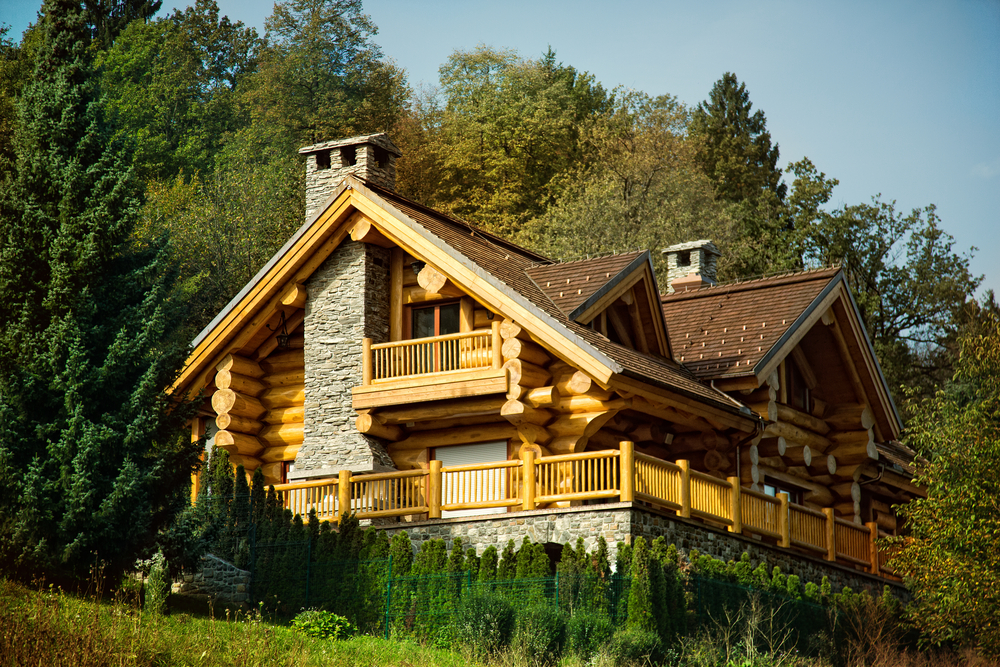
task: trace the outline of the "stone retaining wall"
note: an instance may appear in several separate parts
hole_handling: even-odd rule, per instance
[[[182,581],[173,584],[172,592],[187,595],[206,595],[218,601],[240,604],[248,602],[251,577],[251,573],[213,555],[207,554],[201,558],[201,568],[197,573],[184,575]]]
[[[828,576],[835,592],[848,585],[855,592],[866,589],[880,591],[888,582],[902,598],[909,598],[906,590],[900,585],[858,570],[711,527],[693,520],[682,519],[671,512],[662,511],[632,503],[616,503],[603,505],[433,520],[384,526],[390,537],[401,530],[406,530],[417,550],[425,540],[441,538],[450,546],[455,537],[460,537],[465,547],[474,546],[478,554],[492,544],[499,552],[511,538],[519,546],[525,536],[537,543],[575,543],[578,536],[583,536],[587,551],[593,550],[602,535],[608,544],[612,564],[616,555],[618,542],[630,544],[640,535],[649,541],[661,535],[686,555],[692,550],[727,561],[738,560],[743,552],[748,553],[754,566],[764,561],[769,570],[777,564],[785,574],[797,574],[803,583],[811,581],[818,584],[824,576]]]

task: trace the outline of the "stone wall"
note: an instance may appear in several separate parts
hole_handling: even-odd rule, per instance
[[[187,595],[206,595],[220,601],[240,604],[248,602],[251,574],[209,553],[201,558],[201,569],[195,574],[184,574],[182,581],[175,583],[172,587],[172,592]]]
[[[345,240],[306,282],[308,295],[304,328],[305,340],[305,406],[304,441],[289,475],[290,479],[337,475],[339,470],[348,469],[354,472],[379,471],[393,469],[392,461],[378,441],[356,432],[351,390],[362,383],[362,338],[369,337],[376,343],[387,341],[389,328],[389,251],[381,247]]]
[[[748,553],[754,566],[765,561],[769,570],[778,564],[784,574],[797,574],[802,581],[819,583],[823,576],[828,576],[835,592],[847,585],[855,591],[867,589],[881,590],[886,583],[884,579],[844,566],[767,544],[761,541],[710,527],[696,521],[681,519],[671,512],[661,511],[630,502],[552,510],[540,510],[396,524],[384,527],[390,537],[401,530],[407,531],[417,550],[425,540],[441,538],[450,546],[455,537],[460,537],[466,547],[474,546],[478,554],[492,544],[499,552],[511,538],[519,546],[525,535],[534,542],[573,543],[582,535],[588,552],[595,548],[599,537],[603,536],[608,544],[612,564],[616,555],[618,541],[630,544],[640,535],[649,541],[661,535],[686,555],[692,550],[727,561],[739,559],[743,551]],[[892,584],[900,596],[906,598],[907,594],[902,585]]]

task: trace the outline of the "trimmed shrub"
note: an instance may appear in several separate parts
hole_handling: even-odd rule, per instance
[[[557,607],[543,603],[536,603],[523,608],[517,613],[516,630],[514,641],[515,650],[527,660],[528,664],[540,666],[555,664],[558,660],[566,642],[566,620]]]
[[[651,663],[658,663],[662,656],[662,645],[656,632],[628,628],[616,632],[602,654],[614,665],[645,665]]]
[[[567,639],[569,650],[575,654],[584,662],[589,662],[592,656],[610,641],[614,633],[614,625],[606,613],[585,608],[576,611],[567,623]]]
[[[509,644],[515,629],[515,612],[510,603],[502,597],[489,594],[467,596],[463,599],[455,619],[455,633],[458,639],[470,647],[475,655],[480,658],[487,658],[495,655]]]
[[[324,639],[346,639],[356,634],[357,630],[346,618],[327,611],[319,610],[307,610],[298,614],[291,622],[292,627],[309,636]]]

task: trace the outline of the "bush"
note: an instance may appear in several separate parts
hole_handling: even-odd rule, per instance
[[[657,633],[630,628],[616,632],[607,646],[603,654],[610,664],[619,665],[642,665],[659,662],[662,656],[662,646]]]
[[[470,647],[475,655],[481,658],[493,656],[509,644],[515,628],[515,612],[510,602],[498,596],[485,594],[470,596],[464,599],[458,610],[455,620],[455,627],[457,638]]]
[[[532,665],[549,665],[558,661],[566,641],[566,620],[557,607],[543,603],[536,603],[523,608],[518,612],[514,642],[515,650]]]
[[[345,618],[328,611],[318,610],[307,610],[298,614],[292,621],[292,626],[306,635],[322,639],[348,639],[357,633],[356,628]]]
[[[584,662],[589,662],[592,656],[610,641],[614,633],[614,625],[606,613],[586,609],[582,609],[574,613],[567,623],[567,637],[570,650],[574,653]]]
[[[166,612],[166,605],[169,592],[169,583],[167,575],[167,562],[161,551],[157,553],[148,561],[143,561],[138,564],[148,567],[148,575],[145,586],[145,594],[144,607],[145,611],[159,616]]]

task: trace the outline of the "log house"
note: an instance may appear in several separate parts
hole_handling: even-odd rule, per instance
[[[612,485],[621,499],[645,497],[605,462],[610,451],[625,462],[661,460],[698,480],[721,480],[750,499],[762,494],[854,524],[872,524],[885,534],[899,529],[891,504],[923,493],[912,481],[912,453],[897,442],[901,424],[841,270],[829,268],[717,287],[714,280],[715,245],[702,241],[667,248],[672,293],[660,295],[649,251],[557,263],[392,192],[398,149],[381,133],[301,148],[307,162],[307,221],[197,338],[186,366],[172,388],[177,394],[205,393],[209,404],[192,426],[192,438],[203,434],[249,472],[259,467],[270,484],[373,478],[398,470],[415,509],[403,519],[579,505],[608,499]],[[369,499],[382,504],[370,516],[392,516],[394,498]],[[537,467],[536,460],[559,470],[551,479]],[[474,480],[450,483],[449,470]],[[357,505],[350,491],[336,502]],[[431,481],[441,486],[431,502]]]

